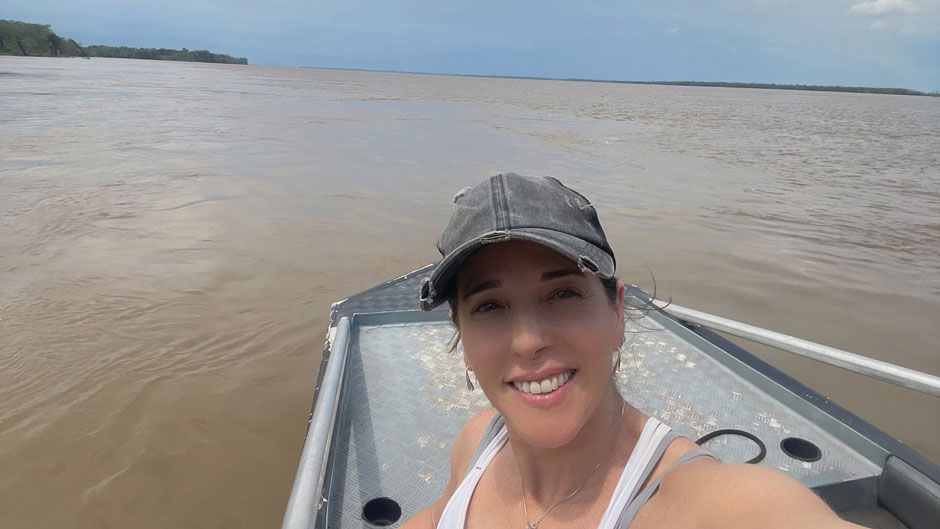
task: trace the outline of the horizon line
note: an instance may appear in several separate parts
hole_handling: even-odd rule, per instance
[[[467,73],[456,73],[404,70],[345,67],[274,65],[254,64],[258,66],[278,66],[326,70],[404,74],[509,79],[558,81],[567,82],[587,82],[621,84],[636,84],[674,86],[709,87],[795,90],[812,91],[829,91],[855,93],[876,93],[880,95],[903,95],[940,96],[940,90],[924,91],[901,87],[845,85],[830,85],[749,81],[725,81],[659,80],[649,81],[569,77],[559,77]],[[891,94],[886,91],[904,91],[908,94]],[[863,92],[866,90],[876,90],[885,92]],[[746,85],[763,85],[761,86],[744,86]]]

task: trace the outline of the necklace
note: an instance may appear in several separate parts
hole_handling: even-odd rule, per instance
[[[579,492],[607,458],[613,450],[613,445],[598,462],[575,489],[568,495],[553,505],[547,510],[534,522],[529,521],[525,496],[525,483],[520,474],[520,479],[522,486],[522,494],[525,522],[525,529],[537,529],[541,521],[555,508],[573,498]],[[616,443],[617,434],[622,424],[625,405],[625,401],[622,401],[620,420],[618,424],[618,428],[614,430],[612,444]]]

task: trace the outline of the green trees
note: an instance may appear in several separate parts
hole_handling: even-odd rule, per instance
[[[6,55],[39,56],[84,56],[81,46],[71,39],[65,39],[55,34],[48,25],[36,24],[7,20],[0,20],[0,54]]]
[[[205,50],[192,50],[185,49],[179,50],[160,48],[139,48],[122,46],[118,47],[96,45],[83,47],[86,54],[91,57],[105,57],[183,61],[238,64],[248,64],[247,59],[233,57],[226,54],[215,54]]]
[[[0,55],[105,57],[122,58],[240,64],[248,64],[247,59],[234,57],[224,54],[215,54],[205,50],[189,50],[185,48],[178,50],[159,48],[145,48],[102,46],[81,46],[73,40],[63,38],[54,33],[49,25],[28,23],[8,20],[0,20]]]

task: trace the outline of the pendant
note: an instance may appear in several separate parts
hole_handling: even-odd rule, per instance
[[[539,521],[534,522],[530,522],[526,519],[526,529],[538,529],[538,527]]]

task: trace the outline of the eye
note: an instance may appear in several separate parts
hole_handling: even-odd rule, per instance
[[[579,292],[573,289],[569,288],[563,288],[552,292],[551,299],[574,299],[582,297]]]
[[[501,306],[497,303],[493,301],[483,301],[475,306],[470,313],[479,314],[491,312],[500,308]]]

